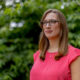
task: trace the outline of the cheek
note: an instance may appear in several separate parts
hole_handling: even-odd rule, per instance
[[[53,29],[54,34],[55,33],[59,33],[60,31],[60,27],[58,26],[54,26]]]

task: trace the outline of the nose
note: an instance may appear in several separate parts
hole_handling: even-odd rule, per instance
[[[48,22],[46,25],[47,29],[48,28],[50,27]]]

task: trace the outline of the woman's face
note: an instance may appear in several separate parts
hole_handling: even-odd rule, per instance
[[[43,29],[45,36],[49,39],[53,39],[57,37],[59,37],[60,33],[60,23],[57,21],[59,21],[57,15],[54,13],[48,13],[43,22]]]

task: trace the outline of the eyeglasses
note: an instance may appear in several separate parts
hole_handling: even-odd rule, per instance
[[[49,24],[49,26],[53,26],[56,22],[60,22],[60,21],[52,19],[52,20],[47,21],[43,21],[39,22],[44,26],[48,26],[46,25]]]

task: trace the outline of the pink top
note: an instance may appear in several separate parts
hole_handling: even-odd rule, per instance
[[[55,60],[54,57],[57,53],[58,52],[52,52],[54,53],[50,52],[47,51],[46,53],[45,60],[43,61],[39,58],[39,54],[40,54],[39,50],[37,51],[35,51],[37,52],[33,54],[34,62],[34,63],[31,70],[30,71],[30,80],[71,80],[71,76],[70,65],[79,55],[80,57],[80,49],[76,48],[71,45],[70,45],[68,49],[69,49],[68,52],[69,53],[65,56],[64,56],[58,61]]]

